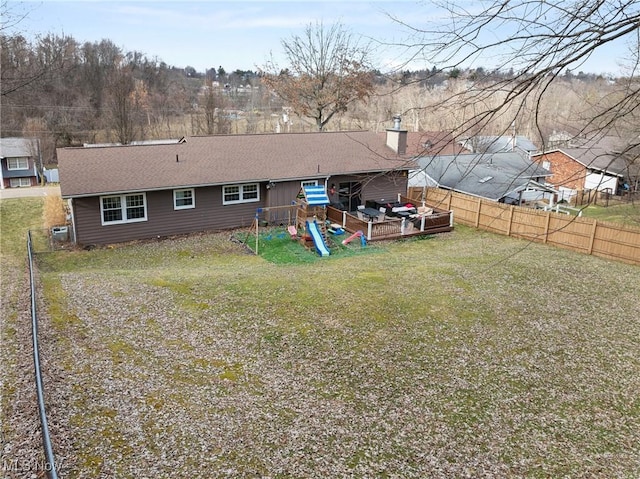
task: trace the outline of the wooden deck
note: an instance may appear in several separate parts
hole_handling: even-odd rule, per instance
[[[448,232],[453,230],[453,212],[448,210],[436,207],[427,203],[426,206],[433,210],[432,214],[424,215],[424,221],[420,218],[413,218],[409,221],[394,217],[388,217],[383,221],[368,221],[359,219],[357,215],[328,206],[326,208],[326,219],[333,223],[338,224],[348,232],[352,233],[363,231],[367,241],[385,240]],[[260,221],[266,224],[279,225],[291,225],[296,223],[300,214],[299,205],[289,205],[285,206],[261,208],[257,216]],[[399,202],[416,204],[416,201],[400,195]]]
[[[393,217],[386,217],[384,221],[368,221],[359,219],[357,215],[331,207],[327,207],[327,219],[332,223],[339,224],[342,228],[351,233],[362,231],[368,241],[384,240],[434,234],[453,231],[453,212],[426,205],[433,210],[433,214],[428,214],[406,220]],[[401,196],[399,202],[415,204],[415,201]]]

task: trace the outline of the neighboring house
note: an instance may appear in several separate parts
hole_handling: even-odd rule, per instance
[[[40,161],[40,154],[37,140],[25,138],[0,138],[0,189],[9,188],[38,186],[38,175],[37,166]]]
[[[338,201],[345,210],[354,211],[367,199],[396,197],[407,192],[407,176],[411,163],[402,152],[406,150],[406,131],[395,129],[387,132],[386,138],[368,131],[277,134],[230,135],[185,138],[180,143],[147,145],[82,148],[63,148],[57,150],[62,195],[70,204],[73,238],[80,244],[102,244],[201,231],[230,229],[250,225],[260,208],[292,205],[303,185],[335,186]]]
[[[472,153],[495,153],[518,152],[527,156],[538,151],[538,147],[530,140],[524,136],[516,135],[514,136],[476,136],[464,139],[459,142],[461,146]]]
[[[419,169],[410,171],[408,183],[410,187],[438,187],[508,204],[521,204],[526,201],[536,201],[547,200],[552,205],[556,191],[545,184],[549,172],[518,153],[497,153],[493,154],[474,154],[446,155],[417,158]]]
[[[616,140],[607,137],[596,141],[585,142],[581,147],[559,147],[533,155],[532,159],[552,173],[548,181],[562,193],[562,199],[569,200],[571,196],[575,195],[577,190],[594,190],[618,194],[625,188],[638,189],[638,167],[627,161],[621,153],[621,148],[616,147]]]

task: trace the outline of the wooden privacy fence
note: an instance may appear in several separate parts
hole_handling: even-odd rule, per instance
[[[593,219],[504,204],[439,188],[427,188],[424,192],[424,201],[429,206],[452,210],[454,215],[454,222],[509,236],[530,240],[600,257],[640,265],[640,228],[626,226],[599,221]],[[409,188],[409,197],[416,202],[423,201],[423,188]]]

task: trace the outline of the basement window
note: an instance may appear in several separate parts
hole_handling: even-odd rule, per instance
[[[136,222],[147,221],[146,198],[145,193],[140,194],[118,195],[100,197],[101,215],[102,225],[118,224]]]
[[[223,204],[225,205],[242,203],[255,202],[259,201],[259,187],[257,183],[252,184],[238,185],[229,185],[223,187]]]
[[[174,205],[174,210],[195,208],[195,193],[193,187],[188,189],[178,189],[173,191]]]

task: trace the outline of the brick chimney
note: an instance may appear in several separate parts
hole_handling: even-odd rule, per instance
[[[386,145],[389,147],[399,155],[403,155],[406,153],[407,141],[407,130],[401,129],[401,119],[400,115],[393,116],[394,124],[393,128],[386,129]]]

